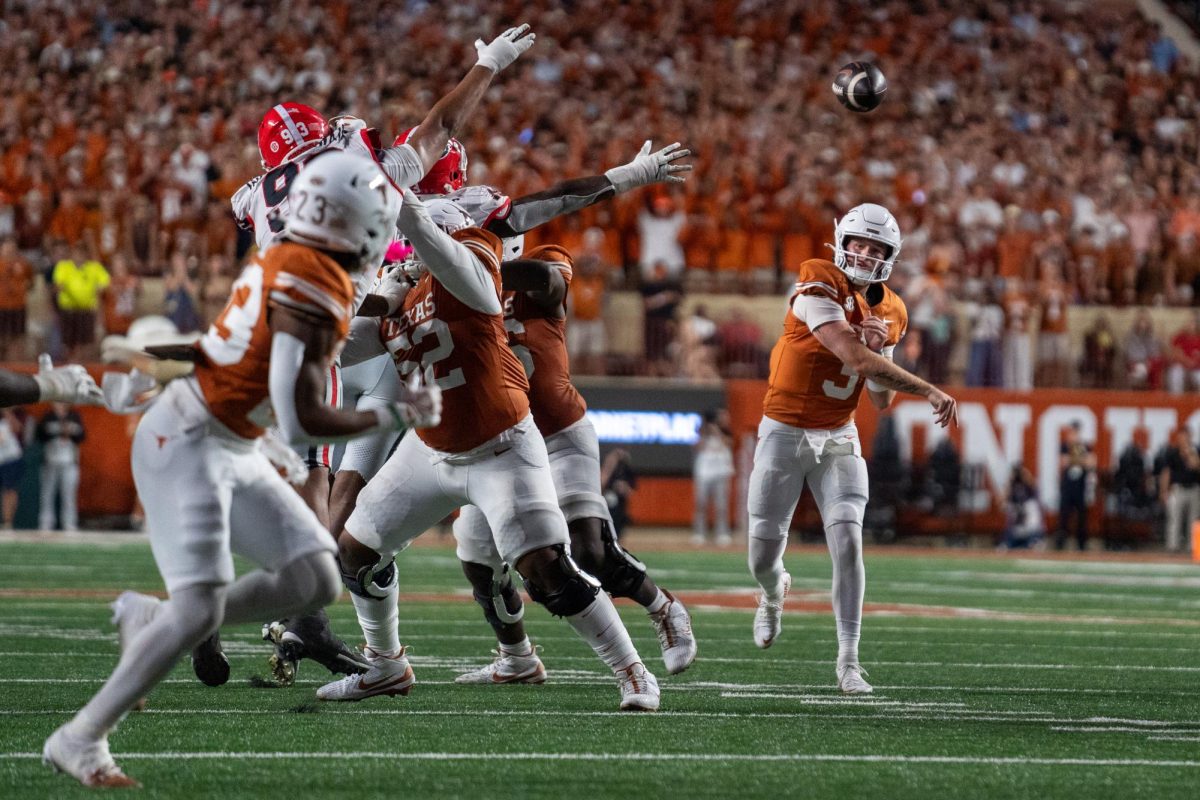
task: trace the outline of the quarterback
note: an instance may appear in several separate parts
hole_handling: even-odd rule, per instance
[[[862,553],[862,526],[868,494],[866,466],[853,416],[864,386],[874,406],[888,408],[897,390],[927,398],[939,425],[946,426],[958,419],[955,399],[892,363],[891,354],[905,332],[908,316],[903,301],[884,285],[901,250],[901,234],[893,216],[884,207],[869,203],[854,207],[836,224],[833,261],[814,259],[803,262],[784,322],[784,331],[771,353],[769,382],[749,486],[749,566],[762,591],[753,625],[755,643],[767,649],[781,632],[782,608],[791,583],[782,561],[791,519],[806,481],[820,510],[833,564],[832,599],[839,645],[836,671],[839,689],[846,693],[871,693],[857,656],[865,581]]]
[[[123,653],[110,679],[78,714],[52,734],[44,746],[44,761],[89,786],[135,786],[109,755],[107,735],[121,717],[170,672],[177,659],[225,622],[244,623],[269,616],[311,611],[333,602],[340,591],[334,543],[318,519],[269,462],[258,441],[271,417],[291,444],[348,438],[384,428],[436,425],[440,420],[440,389],[414,390],[410,397],[378,412],[340,411],[323,403],[326,373],[353,316],[353,280],[362,269],[378,265],[390,240],[400,200],[375,162],[346,153],[330,153],[315,159],[290,188],[295,207],[277,244],[250,261],[234,285],[227,306],[196,346],[194,374],[171,382],[144,415],[135,433],[132,452],[133,475],[145,508],[152,551],[170,597],[166,602],[136,592],[125,592],[112,604]],[[261,567],[234,580],[233,552]]]

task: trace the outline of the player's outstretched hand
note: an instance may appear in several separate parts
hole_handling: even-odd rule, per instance
[[[436,384],[422,385],[419,371],[416,371],[408,383],[401,388],[400,399],[394,406],[395,415],[404,426],[410,428],[424,428],[435,427],[440,424],[442,413],[442,390]]]
[[[936,387],[933,387],[926,397],[931,404],[937,423],[942,427],[948,427],[952,422],[956,427],[958,423],[957,408],[957,401],[952,397]]]
[[[39,387],[41,401],[100,406],[104,404],[104,398],[101,389],[82,366],[73,364],[55,368],[49,354],[42,353],[39,357],[39,372],[33,377]]]
[[[636,157],[628,163],[608,170],[605,175],[619,193],[657,182],[682,183],[686,178],[678,173],[687,173],[693,169],[693,164],[674,163],[680,159],[690,156],[692,151],[683,148],[678,141],[651,154],[651,140],[646,140]]]
[[[475,40],[475,46],[478,54],[477,65],[485,67],[497,73],[509,66],[535,43],[536,35],[529,31],[530,27],[527,23],[514,28],[510,28],[486,45],[482,39]]]

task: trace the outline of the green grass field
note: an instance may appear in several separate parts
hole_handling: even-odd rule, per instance
[[[640,552],[661,584],[691,599],[700,659],[680,677],[664,677],[652,628],[640,608],[622,606],[622,613],[649,667],[660,674],[664,702],[658,715],[619,714],[616,683],[566,625],[532,606],[526,618],[551,675],[545,687],[456,687],[454,675],[488,660],[492,641],[448,547],[418,547],[400,556],[401,590],[427,599],[401,598],[401,638],[410,647],[418,682],[410,697],[316,706],[313,695],[326,673],[304,661],[296,687],[284,689],[253,688],[270,652],[250,626],[225,631],[234,678],[217,690],[196,683],[186,659],[150,697],[148,711],[132,714],[110,738],[116,760],[155,797],[638,797],[956,797],[1069,798],[1195,797],[1200,767],[1200,569],[1189,564],[978,556],[868,550],[868,604],[861,654],[877,692],[871,697],[842,697],[833,689],[836,640],[828,608],[829,558],[814,548],[788,554],[796,612],[786,615],[783,635],[769,652],[756,649],[751,638],[750,583],[742,552]],[[109,543],[0,543],[0,796],[25,798],[85,796],[87,791],[39,763],[43,739],[88,698],[116,662],[117,649],[106,603],[122,589],[160,590],[161,585],[145,542]],[[360,640],[351,605],[344,600],[331,610],[336,628],[351,641]]]

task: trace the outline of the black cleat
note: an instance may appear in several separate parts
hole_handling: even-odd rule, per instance
[[[361,653],[349,647],[332,632],[328,616],[323,609],[313,614],[291,618],[263,625],[263,639],[275,645],[275,651],[270,658],[271,673],[279,685],[290,687],[294,682],[299,660],[305,658],[315,660],[334,674],[363,674],[371,667]]]
[[[230,679],[230,664],[221,647],[219,632],[214,632],[211,636],[203,641],[193,650],[191,655],[194,672],[201,682],[210,687],[217,687],[225,684]]]

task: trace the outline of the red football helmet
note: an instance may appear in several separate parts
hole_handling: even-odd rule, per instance
[[[328,122],[318,111],[307,105],[294,102],[285,102],[275,106],[265,114],[259,126],[258,142],[263,169],[271,169],[297,157],[331,132]]]
[[[413,189],[419,195],[441,195],[450,193],[463,187],[467,181],[468,157],[464,146],[455,138],[451,137],[447,143],[446,151]],[[415,127],[402,132],[394,141],[394,147],[406,143],[416,129]]]

